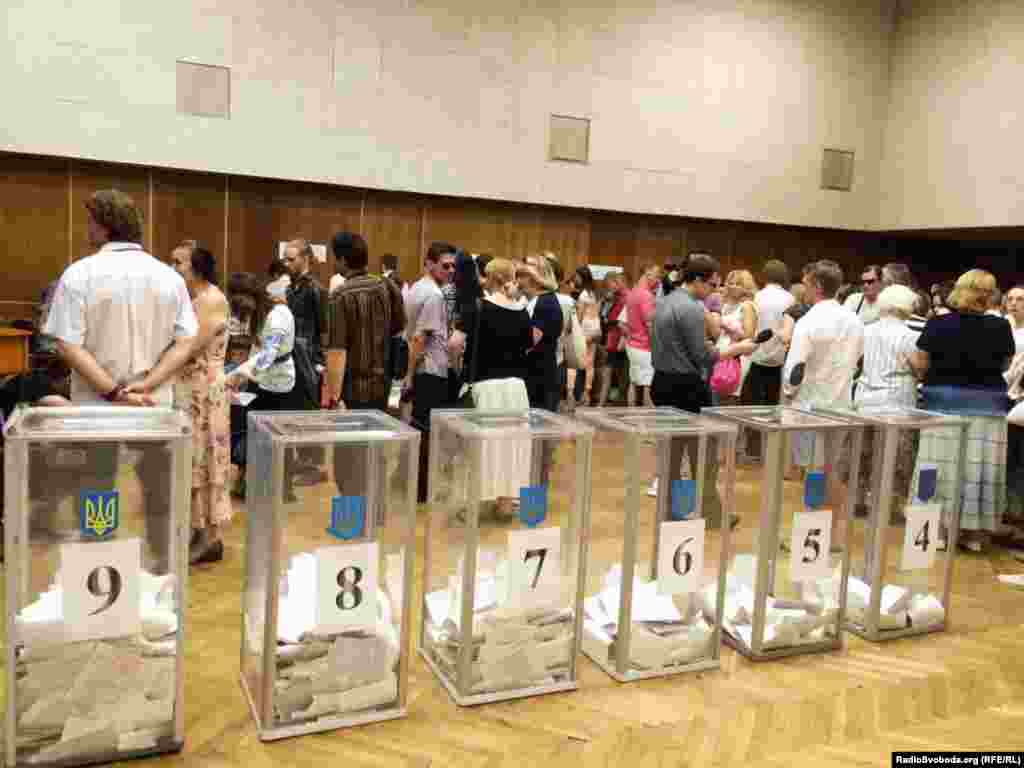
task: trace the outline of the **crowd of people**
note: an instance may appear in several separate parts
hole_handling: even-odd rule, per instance
[[[369,245],[359,233],[339,232],[330,243],[338,272],[325,291],[311,271],[313,252],[308,240],[291,240],[265,274],[235,274],[220,288],[214,256],[195,241],[184,241],[162,260],[142,250],[141,214],[131,199],[118,191],[102,191],[88,201],[90,241],[97,252],[67,268],[53,292],[42,329],[71,373],[70,401],[140,406],[176,403],[191,413],[194,430],[191,562],[214,562],[224,557],[220,530],[231,520],[230,490],[245,495],[245,410],[387,409],[394,388],[407,419],[422,432],[418,499],[426,501],[431,411],[457,405],[489,409],[571,410],[580,405],[674,406],[692,413],[713,405],[794,405],[805,408],[848,409],[855,405],[916,407],[970,417],[970,440],[961,521],[963,547],[978,552],[994,541],[1014,548],[1024,541],[1019,431],[1007,418],[1014,400],[1024,398],[1024,286],[1000,293],[994,275],[974,268],[955,280],[921,291],[907,264],[866,267],[855,289],[846,283],[843,267],[827,259],[808,264],[794,283],[784,262],[768,260],[757,273],[737,269],[725,275],[713,256],[693,253],[680,265],[646,265],[635,277],[615,269],[597,279],[586,264],[567,274],[555,253],[539,253],[520,261],[469,253],[451,243],[431,242],[418,278],[403,281],[390,254],[380,274],[370,273]],[[911,494],[915,465],[953,461],[950,441],[905,440],[898,459],[897,494]],[[286,499],[305,477],[324,478],[322,454],[302,448],[286,457]],[[866,461],[859,479],[830,472],[835,505],[840,506],[844,482],[858,482],[859,515],[871,501]],[[799,466],[821,461],[820,448],[796,442],[791,459]],[[743,435],[742,455],[754,462],[762,448],[753,434]],[[844,446],[829,445],[825,462],[842,468]],[[705,509],[711,527],[723,522],[711,496]],[[509,513],[516,501],[498,490],[498,514]],[[19,391],[18,398],[37,401],[54,391]],[[670,456],[673,472],[684,461],[682,446]],[[237,486],[229,489],[232,463],[239,467]],[[836,536],[845,515],[835,514]]]

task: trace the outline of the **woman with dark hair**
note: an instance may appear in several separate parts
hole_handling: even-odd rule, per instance
[[[229,303],[217,286],[216,261],[212,254],[193,240],[187,240],[172,251],[172,265],[185,281],[199,322],[199,330],[193,340],[191,355],[175,387],[175,406],[191,413],[193,429],[192,492],[192,533],[189,556],[191,564],[220,561],[223,557],[223,544],[220,537],[221,528],[231,520],[232,512],[228,488],[230,468],[230,408],[224,369],[228,340]],[[165,382],[151,372],[138,387],[144,393],[152,392]]]

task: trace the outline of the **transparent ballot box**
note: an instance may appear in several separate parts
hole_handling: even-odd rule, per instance
[[[731,424],[669,408],[577,409],[576,418],[595,427],[594,455],[603,472],[596,481],[601,491],[592,493],[591,531],[603,533],[589,544],[581,646],[584,653],[619,682],[719,667],[722,613],[729,546],[729,526],[720,521],[732,519],[737,427]]]
[[[853,485],[847,479],[858,476],[864,429],[860,422],[834,415],[782,406],[703,409],[702,413],[759,432],[764,461],[759,467],[742,467],[737,471],[736,498],[742,519],[733,533],[735,551],[727,576],[723,626],[727,641],[750,659],[758,660],[841,649],[849,559],[849,511],[853,505]]]
[[[171,409],[95,407],[17,409],[6,426],[4,453],[4,503],[6,572],[5,765],[62,766],[93,764],[180,750],[184,743],[183,613],[186,601],[190,512],[192,434],[189,416]]]
[[[856,521],[847,603],[847,629],[869,640],[876,641],[944,630],[947,624],[965,469],[968,423],[965,418],[896,407],[865,407],[839,413],[861,420],[866,426],[858,492],[862,515]]]
[[[401,717],[406,714],[412,573],[415,547],[415,515],[419,433],[380,411],[257,412],[248,414],[247,554],[243,602],[241,681],[262,741],[271,740]]]
[[[592,428],[543,410],[515,411],[442,410],[431,414],[430,507],[424,562],[424,592],[420,652],[458,705],[471,705],[577,688],[576,652],[579,644],[584,563],[583,547],[588,525]]]

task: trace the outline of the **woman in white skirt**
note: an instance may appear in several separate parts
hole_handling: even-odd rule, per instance
[[[1009,322],[1003,318],[986,314],[996,288],[996,280],[989,272],[975,269],[961,275],[947,301],[951,312],[929,319],[910,361],[918,374],[924,377],[923,403],[926,410],[970,417],[964,483],[960,490],[951,487],[959,444],[954,436],[935,430],[922,434],[917,466],[927,463],[937,464],[939,471],[938,498],[948,509],[958,491],[962,505],[960,515],[961,547],[979,553],[1000,527],[1006,504],[1007,413],[1009,404],[1006,382],[1003,375],[1014,353],[1014,340]]]
[[[474,373],[472,388],[474,405],[478,410],[527,412],[529,401],[525,380],[527,368],[526,354],[536,343],[535,334],[528,311],[516,300],[515,266],[511,261],[498,258],[487,263],[484,289],[478,318],[467,330],[467,359],[465,367]],[[495,502],[495,514],[501,519],[514,515],[521,487],[529,485],[531,462],[531,441],[528,437],[485,442],[483,446],[481,500]]]

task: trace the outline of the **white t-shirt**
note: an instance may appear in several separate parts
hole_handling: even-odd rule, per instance
[[[83,347],[118,384],[140,379],[155,366],[164,351],[178,339],[196,336],[198,324],[185,283],[179,274],[147,253],[136,243],[114,242],[105,244],[97,253],[73,264],[64,271],[54,297],[44,332],[67,343]],[[101,396],[74,370],[71,379],[71,397],[74,402],[105,403]],[[160,405],[172,405],[173,382],[168,382],[153,394]]]
[[[852,384],[855,370],[864,350],[864,327],[858,317],[832,298],[816,303],[796,325],[783,374],[783,386],[787,394],[794,395],[797,406],[838,409],[850,408],[852,402]],[[805,363],[805,372],[802,384],[794,389],[789,384],[793,368],[799,363]]]
[[[781,331],[783,327],[785,311],[795,302],[793,295],[787,290],[776,284],[768,284],[757,293],[754,300],[758,316],[757,334],[767,330],[773,331],[774,338],[758,346],[751,356],[751,362],[764,367],[781,367],[785,361],[786,353],[781,340]]]
[[[868,302],[862,293],[854,293],[847,298],[843,306],[858,316],[864,326],[869,325],[878,321],[880,317],[880,310],[877,298],[874,303]]]

